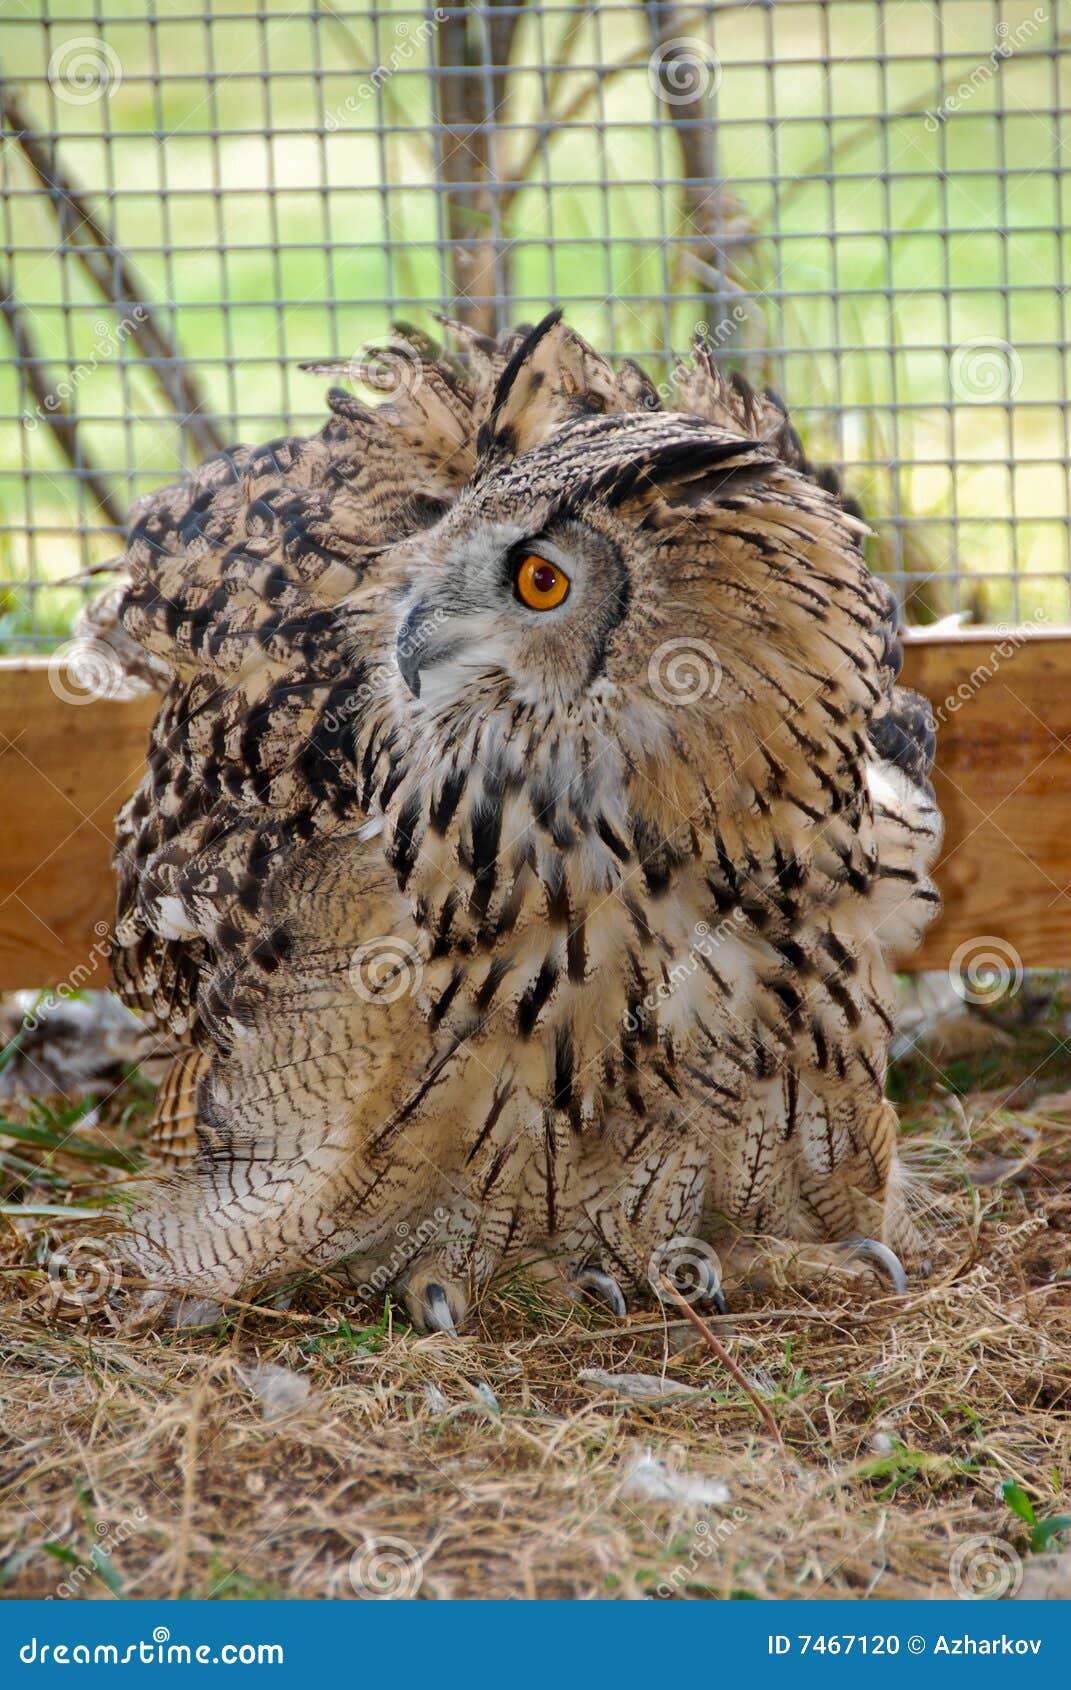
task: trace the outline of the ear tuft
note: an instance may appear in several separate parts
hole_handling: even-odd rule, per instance
[[[513,354],[498,380],[489,414],[481,429],[477,442],[480,459],[512,458],[534,448],[573,417],[623,410],[627,407],[611,369],[580,336],[562,322],[560,308],[547,315]]]
[[[479,430],[477,449],[480,457],[501,454],[512,456],[519,450],[516,429],[520,415],[537,395],[545,380],[548,361],[546,354],[537,361],[537,355],[546,338],[561,324],[562,310],[556,307],[535,327],[513,354],[499,376],[488,417]],[[552,360],[561,335],[550,350]]]

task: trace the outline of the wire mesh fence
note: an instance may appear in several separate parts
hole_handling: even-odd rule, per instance
[[[959,610],[981,620],[1070,619],[1065,250],[1068,75],[1055,0],[727,0],[702,5],[614,3],[292,5],[270,0],[4,0],[1,289],[8,360],[0,378],[0,641],[14,651],[63,637],[85,587],[62,583],[116,554],[128,504],[222,444],[320,425],[324,379],[298,370],[300,360],[349,355],[399,317],[427,327],[442,309],[492,330],[559,304],[601,352],[638,357],[661,382],[700,324],[729,365],[783,393],[813,457],[837,462],[874,523],[873,562],[895,579],[916,621]]]

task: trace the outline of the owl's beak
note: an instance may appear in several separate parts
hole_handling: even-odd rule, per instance
[[[422,695],[422,677],[426,681],[437,668],[455,661],[465,651],[468,640],[466,630],[451,617],[447,607],[430,597],[416,603],[408,611],[396,637],[396,659],[399,671],[412,696],[419,700]]]
[[[413,698],[419,699],[421,690],[420,679],[420,662],[419,653],[411,647],[404,647],[399,644],[397,651],[398,668]]]
[[[421,691],[420,672],[423,658],[426,654],[429,632],[429,614],[426,606],[418,603],[408,614],[399,629],[396,641],[396,659],[400,673],[413,697],[419,699]]]

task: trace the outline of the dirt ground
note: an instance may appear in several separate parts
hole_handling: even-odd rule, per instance
[[[928,1249],[903,1299],[874,1280],[872,1297],[732,1294],[730,1315],[710,1321],[776,1424],[776,1431],[692,1325],[652,1310],[624,1320],[551,1304],[520,1277],[496,1287],[474,1335],[418,1337],[388,1302],[362,1309],[323,1276],[261,1306],[231,1306],[221,1327],[120,1337],[109,1318],[110,1268],[101,1237],[121,1162],[144,1138],[148,1088],[129,1079],[98,1109],[4,1105],[0,1148],[0,1592],[12,1597],[820,1598],[1071,1594],[1071,1128],[1071,999],[1066,986],[1033,982],[988,1022],[973,1053],[942,1057],[940,1035],[898,1065],[892,1077]]]

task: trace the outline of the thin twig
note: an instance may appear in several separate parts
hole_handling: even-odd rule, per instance
[[[37,406],[38,414],[48,427],[61,451],[90,493],[109,524],[121,534],[126,530],[123,515],[100,470],[91,463],[78,437],[78,417],[69,411],[57,393],[53,391],[44,374],[46,361],[41,354],[13,290],[13,281],[5,267],[0,269],[0,307],[12,338],[15,365],[23,374]]]
[[[217,1292],[210,1300],[221,1305],[283,1321],[319,1325],[328,1329],[334,1324],[327,1316],[299,1313],[292,1310],[281,1310],[240,1300]],[[46,1276],[49,1271],[46,1267],[35,1264],[0,1264],[0,1273]],[[121,1283],[126,1290],[159,1290],[159,1286],[150,1281],[128,1279],[124,1276]],[[181,1301],[182,1293],[174,1293]]]
[[[665,1275],[661,1275],[662,1284],[671,1300],[698,1331],[707,1345],[734,1379],[751,1399],[768,1430],[780,1448],[784,1447],[780,1431],[773,1413],[768,1404],[764,1402],[739,1365],[706,1323]]]
[[[53,206],[63,240],[81,263],[104,298],[125,314],[129,310],[130,333],[175,412],[181,428],[189,435],[200,455],[207,458],[223,449],[224,443],[194,374],[185,364],[176,345],[157,320],[129,262],[113,235],[99,222],[82,190],[62,171],[55,141],[46,142],[28,121],[14,93],[0,83],[0,112],[16,143]]]
[[[290,1310],[280,1310],[242,1300],[220,1293],[214,1293],[208,1300],[215,1303],[275,1319],[306,1324],[317,1324],[329,1328],[333,1323],[326,1316],[300,1313]],[[124,1275],[122,1282],[124,1289],[137,1290],[159,1290],[160,1286],[149,1281],[128,1279]],[[179,1300],[192,1300],[194,1293],[175,1292]]]
[[[196,1497],[200,1427],[205,1391],[203,1386],[194,1391],[186,1426],[182,1464],[183,1484],[181,1513],[170,1594],[172,1601],[181,1598],[185,1582]]]
[[[682,1327],[689,1323],[683,1320],[663,1320],[655,1322],[607,1327],[575,1328],[555,1334],[544,1334],[528,1342],[527,1348],[536,1348],[624,1338],[632,1339]],[[790,1319],[798,1321],[802,1311],[806,1313],[809,1324],[815,1321],[830,1324],[842,1317],[797,1307],[735,1311],[730,1315],[712,1317],[718,1321],[724,1320],[732,1329],[743,1323]]]

